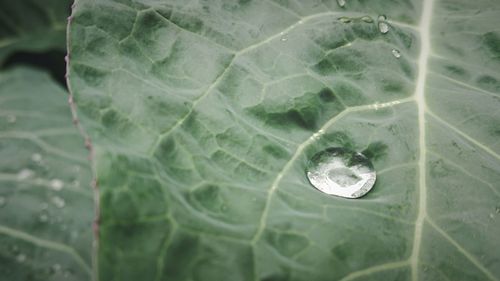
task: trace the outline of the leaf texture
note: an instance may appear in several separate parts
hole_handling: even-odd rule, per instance
[[[69,32],[70,66],[69,80],[82,121],[95,147],[94,165],[100,190],[100,212],[98,260],[100,280],[500,280],[499,223],[500,146],[499,141],[500,37],[496,23],[500,5],[495,1],[347,1],[342,8],[336,1],[290,1],[284,0],[242,1],[76,1]],[[305,175],[306,162],[317,152],[334,145],[364,152],[372,161],[378,174],[375,188],[362,199],[350,200],[327,196],[312,189]]]

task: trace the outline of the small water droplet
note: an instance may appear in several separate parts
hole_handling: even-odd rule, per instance
[[[54,264],[51,268],[55,274],[56,273],[57,273],[61,271],[62,267],[60,264]]]
[[[5,197],[1,196],[0,197],[0,207],[3,207],[6,203],[7,201]]]
[[[16,256],[16,261],[20,263],[24,263],[22,262],[26,261],[26,255],[22,254],[20,254]]]
[[[396,49],[392,49],[392,51],[391,51],[394,57],[399,58],[401,57],[400,51]]]
[[[283,42],[287,41],[288,39],[285,32],[280,32],[280,36],[281,36],[280,40]]]
[[[63,187],[64,186],[64,182],[59,179],[54,179],[52,180],[51,180],[49,184],[51,188],[52,189],[56,191],[60,191]]]
[[[369,16],[364,16],[360,19],[363,21],[367,23],[372,23],[373,21],[373,19]]]
[[[35,163],[40,163],[42,161],[42,157],[41,154],[37,153],[33,153],[31,157],[32,161],[37,162]]]
[[[389,26],[386,21],[386,19],[387,19],[385,15],[380,15],[378,18],[378,27],[379,31],[383,34],[386,34],[389,30]]]
[[[346,2],[346,0],[337,0],[337,3],[339,7],[343,8],[345,6]]]
[[[492,213],[490,213],[489,216],[490,219],[494,219],[494,214]]]
[[[65,205],[65,200],[58,196],[53,196],[51,200],[54,205],[58,208],[63,208]]]
[[[44,223],[48,221],[49,218],[47,214],[45,213],[41,213],[43,214],[40,214],[39,218],[40,222]]]
[[[32,170],[28,169],[22,169],[17,175],[17,179],[20,180],[25,180],[33,176],[34,174],[34,172]]]
[[[316,188],[324,193],[347,198],[358,198],[364,195],[373,188],[376,178],[376,174],[372,164],[369,159],[362,154],[345,148],[333,147],[324,150],[314,155],[309,162],[307,170],[307,176],[311,184]]]
[[[7,115],[6,120],[7,118],[7,122],[13,124],[11,123],[15,123],[17,119],[15,115]]]
[[[343,23],[349,23],[353,20],[351,18],[347,17],[340,17],[338,20]]]
[[[500,214],[500,207],[496,207],[495,212],[498,214]]]

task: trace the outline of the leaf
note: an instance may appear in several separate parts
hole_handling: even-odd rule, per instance
[[[0,65],[7,56],[13,52],[22,50],[25,51],[40,52],[51,49],[65,50],[66,20],[72,0],[46,0],[42,1],[32,0],[23,0],[19,1],[2,1],[0,4]]]
[[[0,72],[0,280],[89,280],[92,271],[90,263],[91,258],[93,206],[92,193],[90,186],[90,171],[82,138],[72,123],[65,91],[45,73],[27,68],[16,68],[10,71]]]
[[[100,280],[492,280],[500,280],[498,183],[500,179],[499,106],[500,52],[496,20],[500,6],[495,1],[347,1],[343,8],[334,1],[169,1],[78,1],[73,11],[74,20],[70,27],[70,83],[83,124],[93,141],[100,194],[100,214],[98,259]],[[361,151],[371,159],[377,172],[376,186],[363,199],[349,200],[327,196],[312,189],[304,173],[309,158],[317,152],[334,145]]]

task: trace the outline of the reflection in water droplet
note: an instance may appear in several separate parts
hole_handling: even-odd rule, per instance
[[[34,174],[34,172],[32,170],[28,169],[22,169],[17,175],[17,179],[20,180],[25,180],[33,176]]]
[[[324,193],[347,198],[358,198],[366,194],[374,185],[376,178],[376,174],[370,160],[360,153],[345,148],[333,147],[324,150],[314,155],[308,163],[307,172],[307,176],[311,184],[316,188]]]
[[[8,123],[12,123],[11,124],[16,122],[17,119],[15,115],[8,115],[6,118]]]
[[[373,21],[373,19],[369,16],[364,16],[360,19],[363,21],[367,23],[372,23]]]
[[[6,200],[7,201],[5,197],[1,196],[0,197],[0,207],[2,207],[6,204]]]
[[[64,185],[63,181],[62,181],[59,179],[55,179],[51,180],[49,184],[51,188],[52,189],[56,191],[60,191],[63,187]]]
[[[343,8],[345,6],[346,2],[346,0],[337,0],[337,3],[339,7]]]
[[[386,21],[386,19],[387,19],[385,15],[380,15],[378,18],[378,27],[380,32],[384,34],[386,34],[389,30],[389,26]]]
[[[396,49],[392,49],[392,51],[391,51],[394,57],[399,58],[401,57],[400,51]]]
[[[53,198],[52,196],[52,200],[51,198],[53,204],[58,208],[63,208],[65,205],[65,201],[61,197],[55,196]]]

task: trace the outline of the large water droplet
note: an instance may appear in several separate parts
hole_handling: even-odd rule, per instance
[[[378,18],[378,27],[380,32],[384,34],[386,34],[389,30],[389,26],[386,21],[386,19],[387,19],[385,15],[380,15]]]
[[[346,0],[337,0],[337,3],[339,7],[343,8],[345,6],[346,2]]]
[[[396,49],[392,49],[392,51],[391,51],[394,57],[399,58],[401,57],[401,55],[400,51]]]
[[[358,198],[366,194],[374,185],[376,178],[376,174],[372,164],[369,159],[362,154],[345,148],[333,147],[324,150],[314,155],[309,162],[307,170],[307,176],[311,184],[320,191],[327,194],[348,198]]]

